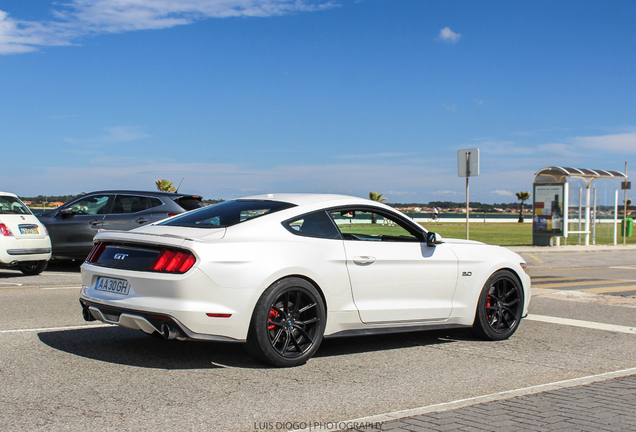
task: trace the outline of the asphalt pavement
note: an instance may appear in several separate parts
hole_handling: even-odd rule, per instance
[[[337,425],[313,425],[302,430],[407,431],[411,432],[430,431],[636,431],[636,367],[623,370],[488,395],[402,411],[344,421]],[[636,246],[576,246],[551,247],[510,247],[532,264],[530,272],[533,277],[533,305],[542,304],[546,297],[615,306],[636,307]],[[636,327],[624,326],[625,330],[636,336]],[[604,322],[612,321],[612,316],[602,316]],[[580,318],[580,308],[572,315]],[[628,325],[636,326],[635,320]]]
[[[636,297],[631,293],[636,281],[636,248],[592,248],[580,250],[562,247],[518,250],[528,265],[535,286],[529,314],[513,337],[502,342],[483,342],[466,330],[435,331],[325,340],[316,356],[303,366],[289,369],[270,368],[255,361],[237,344],[164,341],[127,329],[83,322],[78,299],[80,281],[79,266],[54,263],[42,276],[26,277],[16,271],[0,270],[0,424],[1,431],[115,430],[246,431],[302,429],[335,430],[368,424],[367,430],[533,430],[592,430],[636,430],[633,414],[636,367]]]

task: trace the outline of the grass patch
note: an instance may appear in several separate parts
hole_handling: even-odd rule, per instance
[[[532,246],[532,224],[506,223],[470,223],[470,239],[486,243],[507,246]],[[466,239],[466,225],[462,223],[430,223],[422,225],[427,229],[439,233],[442,237]],[[597,224],[596,229],[596,245],[613,245],[613,224]],[[571,234],[567,241],[567,245],[578,245],[578,235]],[[627,244],[636,244],[636,236],[627,237]],[[623,239],[620,235],[620,224],[619,226],[619,235],[616,242],[621,246],[623,243]],[[581,244],[584,244],[584,237],[581,237]],[[578,229],[578,227],[571,227],[571,229]],[[560,243],[563,245],[563,238]]]
[[[470,224],[470,239],[490,244],[505,246],[532,246],[532,224],[506,223],[491,223],[475,222]],[[370,235],[390,235],[397,236],[409,234],[403,229],[396,226],[385,226],[379,224],[343,224],[339,226],[343,233],[356,233]],[[422,223],[425,228],[440,234],[444,238],[466,239],[466,225],[462,223]],[[596,224],[596,245],[613,245],[613,224]],[[578,245],[578,235],[571,234],[567,241],[567,245]],[[633,236],[627,238],[627,244],[636,244],[636,231]],[[623,239],[620,235],[620,224],[619,226],[619,234],[616,244],[623,245]],[[570,230],[577,230],[579,226],[571,225]],[[584,244],[584,237],[581,237],[581,244]],[[565,244],[561,239],[561,245]]]

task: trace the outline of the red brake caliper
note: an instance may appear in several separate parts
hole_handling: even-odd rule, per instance
[[[490,294],[487,298],[487,308],[489,308],[492,306],[491,301],[491,299]],[[492,315],[492,311],[489,309],[487,309],[486,316],[487,314],[487,319],[490,320]]]
[[[272,309],[271,309],[269,313],[268,322],[275,322],[279,314],[276,310]],[[269,325],[268,326],[268,330],[271,330],[275,328],[275,325],[271,324]]]

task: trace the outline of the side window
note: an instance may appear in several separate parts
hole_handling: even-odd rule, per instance
[[[146,197],[127,195],[117,195],[113,204],[113,207],[111,211],[112,214],[135,213],[145,210],[149,208],[148,203],[148,198]]]
[[[79,215],[84,214],[98,215],[96,214],[105,214],[110,195],[94,195],[92,196],[86,197],[79,200],[70,205],[70,207],[74,213]]]
[[[403,225],[404,223],[391,215],[381,213],[365,209],[349,209],[345,210],[332,211],[330,214],[345,240],[368,241],[420,242],[411,229],[406,229]]]
[[[330,217],[325,211],[309,214],[295,220],[285,222],[284,224],[287,229],[296,235],[319,238],[330,239],[341,239],[341,236]]]
[[[150,203],[150,207],[153,208],[160,206],[164,204],[161,200],[157,198],[151,197],[150,199],[149,197]]]

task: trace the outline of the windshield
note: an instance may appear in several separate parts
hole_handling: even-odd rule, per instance
[[[0,214],[31,214],[30,210],[18,199],[14,197],[10,196],[0,196]]]
[[[186,227],[207,228],[219,228],[232,226],[247,220],[292,207],[294,207],[294,204],[274,201],[256,201],[237,200],[233,201],[229,201],[209,206],[173,217],[158,224],[160,225]]]

